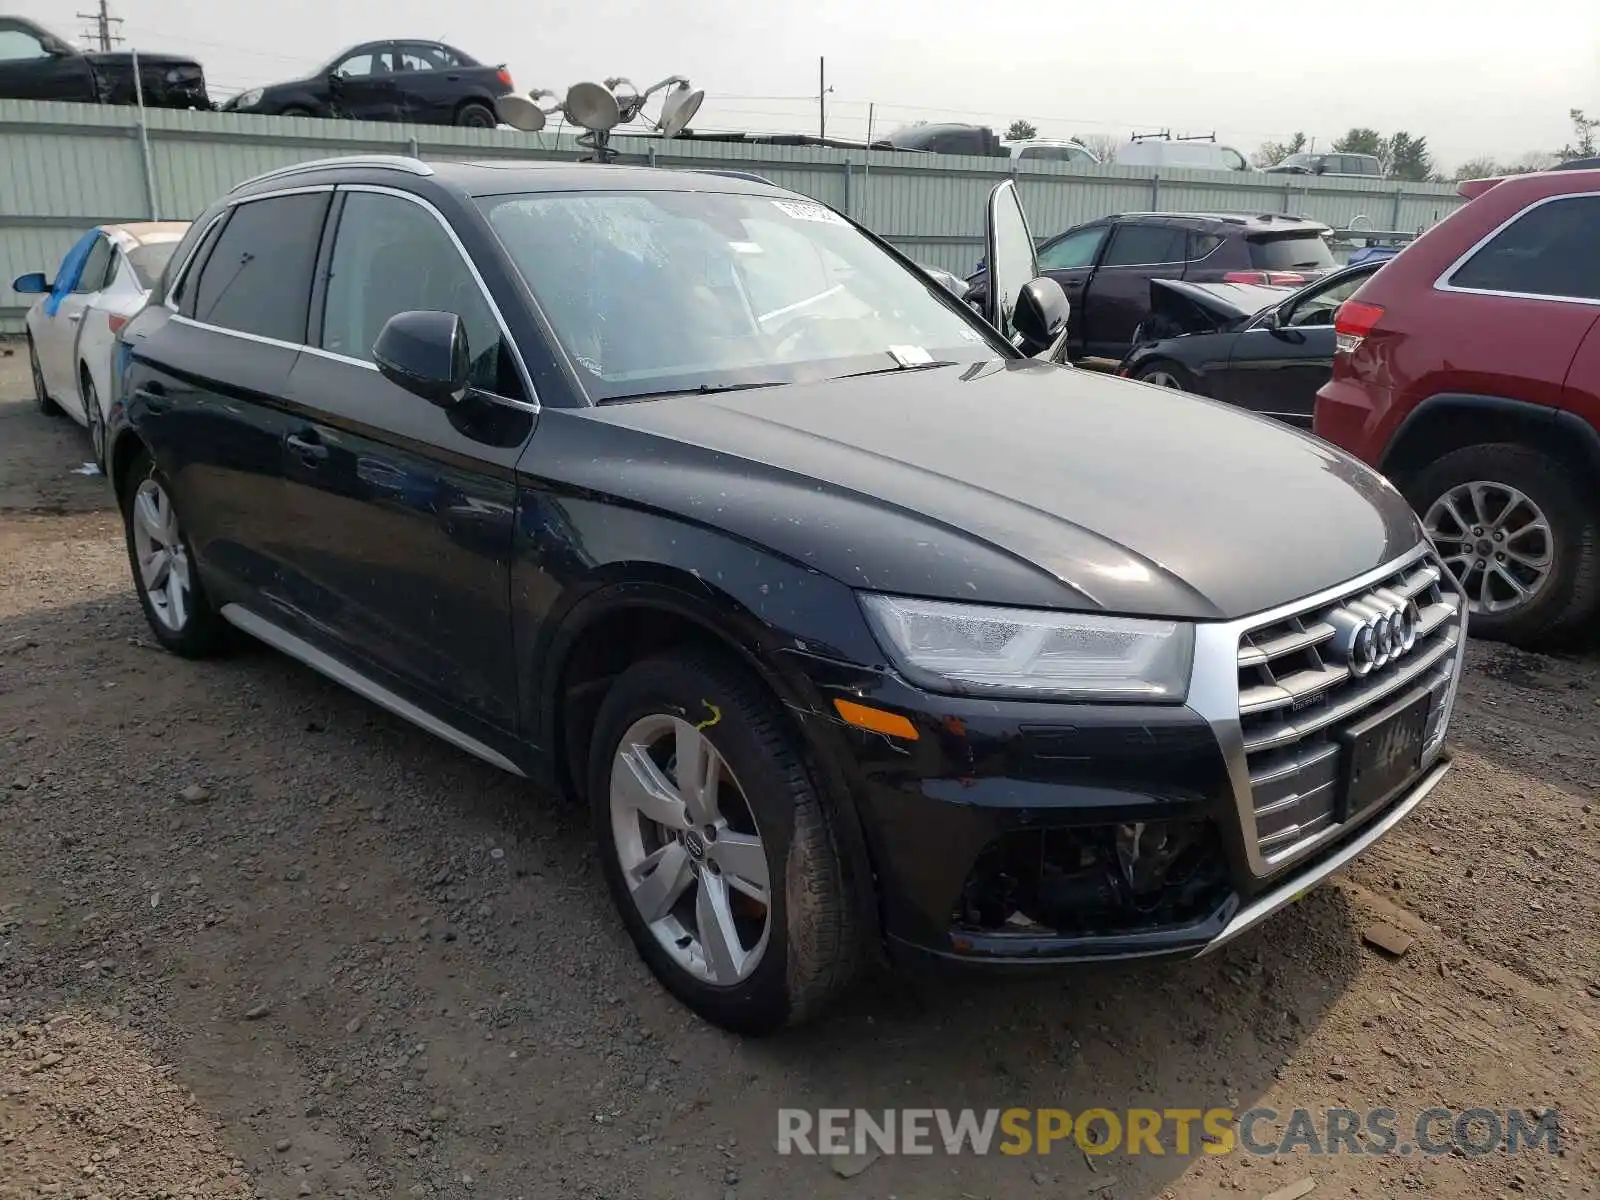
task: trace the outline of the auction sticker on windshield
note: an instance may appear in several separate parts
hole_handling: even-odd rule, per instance
[[[794,219],[847,226],[847,221],[836,213],[819,203],[804,201],[774,200],[773,205]]]

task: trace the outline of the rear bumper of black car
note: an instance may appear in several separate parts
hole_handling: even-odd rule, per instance
[[[1445,739],[1465,638],[1464,610],[1436,562],[1421,553],[1358,584],[1351,597],[1396,583],[1417,586],[1433,625],[1393,667],[1282,713],[1285,727],[1323,725],[1288,745],[1259,748],[1277,727],[1260,723],[1253,680],[1251,622],[1200,631],[1188,704],[1177,706],[1087,705],[965,698],[928,693],[893,675],[811,660],[802,666],[823,697],[867,704],[906,718],[918,736],[900,738],[813,718],[812,743],[825,747],[848,782],[871,862],[881,929],[891,954],[986,968],[1022,970],[1065,963],[1202,954],[1226,943],[1294,901],[1384,837],[1436,787],[1450,767]],[[1348,764],[1364,731],[1395,718],[1415,721],[1422,737],[1413,763],[1355,804]],[[1282,636],[1283,612],[1254,623],[1262,642]]]

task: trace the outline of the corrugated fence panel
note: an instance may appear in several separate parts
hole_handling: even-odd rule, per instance
[[[1085,220],[1126,211],[1291,212],[1340,226],[1421,231],[1463,204],[1451,186],[1129,167],[1022,163],[994,159],[619,137],[612,141],[624,161],[676,167],[749,171],[846,212],[919,261],[964,274],[981,258],[984,203],[995,182],[1014,177],[1034,232],[1041,240]],[[569,129],[538,134],[324,120],[150,110],[145,116],[156,214],[150,209],[137,109],[0,100],[0,284],[29,269],[52,271],[79,232],[91,224],[111,219],[192,218],[216,197],[250,176],[299,161],[350,153],[416,154],[429,159],[576,159],[584,154]],[[0,291],[0,333],[19,330],[24,298]]]

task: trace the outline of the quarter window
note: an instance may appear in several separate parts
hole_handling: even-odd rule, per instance
[[[311,284],[329,193],[319,192],[270,197],[237,204],[193,283],[192,315],[197,321],[226,329],[301,345],[304,341]]]
[[[388,319],[406,311],[442,311],[461,317],[472,362],[469,379],[474,388],[514,399],[526,398],[497,321],[482,290],[453,241],[432,213],[412,201],[384,193],[352,192],[346,195],[330,262],[320,340],[323,350],[371,363],[373,346]]]
[[[1449,282],[1454,288],[1600,301],[1600,196],[1569,196],[1543,203],[1526,211],[1453,273]]]
[[[1118,226],[1102,266],[1144,265],[1183,262],[1187,231],[1173,226],[1157,225],[1125,224]]]

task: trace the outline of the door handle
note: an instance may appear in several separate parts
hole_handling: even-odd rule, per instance
[[[75,324],[81,322],[83,315],[82,310],[69,313],[68,321]]]
[[[314,465],[328,457],[328,449],[313,432],[304,435],[291,433],[285,437],[285,444],[309,465]]]

